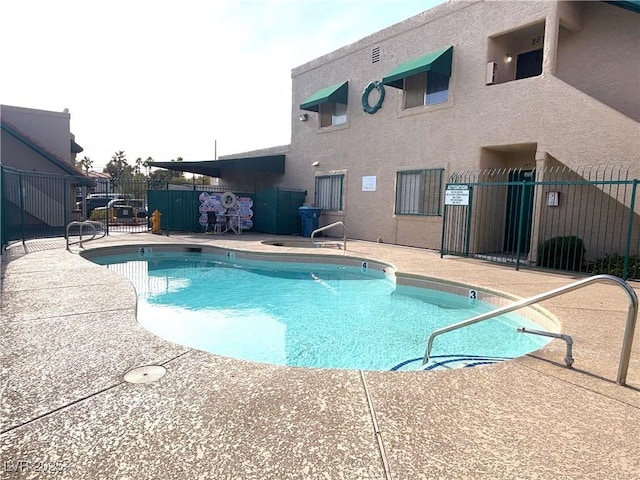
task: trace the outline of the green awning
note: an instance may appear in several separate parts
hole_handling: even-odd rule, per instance
[[[618,7],[632,11],[636,13],[640,13],[640,1],[636,0],[628,0],[626,1],[608,1],[604,2]]]
[[[197,161],[163,162],[150,162],[150,166],[176,171],[185,172],[203,175],[220,178],[224,172],[234,171],[237,172],[263,172],[281,174],[285,173],[285,154],[277,154],[273,155],[268,155],[249,157],[244,157],[228,159]]]
[[[300,109],[311,111],[318,112],[320,104],[330,102],[345,104],[347,104],[348,96],[348,81],[330,86],[317,91],[300,104]]]
[[[402,89],[404,78],[428,71],[432,71],[443,75],[447,77],[451,77],[451,68],[452,62],[453,46],[449,46],[426,55],[403,63],[390,72],[382,79],[382,83],[389,86]]]

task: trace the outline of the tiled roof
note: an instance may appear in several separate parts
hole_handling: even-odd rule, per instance
[[[12,124],[4,120],[3,119],[0,123],[1,130],[6,132],[37,153],[55,165],[69,175],[80,176],[85,176],[82,172],[61,158],[51,152],[41,144],[20,130]]]

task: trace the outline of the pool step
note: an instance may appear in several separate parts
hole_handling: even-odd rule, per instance
[[[500,357],[476,355],[466,355],[459,354],[455,355],[433,355],[427,365],[422,365],[423,358],[421,357],[407,360],[390,369],[393,371],[406,371],[429,370],[444,370],[462,368],[468,368],[499,363],[506,360],[511,360],[511,357]]]

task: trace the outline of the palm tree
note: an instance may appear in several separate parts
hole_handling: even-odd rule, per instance
[[[104,169],[104,172],[109,173],[112,178],[122,178],[130,176],[132,168],[128,163],[124,151],[116,151],[109,162]]]
[[[89,157],[85,156],[79,162],[82,169],[84,169],[87,174],[93,165],[93,162]]]
[[[149,177],[150,175],[150,170],[151,166],[150,165],[153,161],[153,159],[150,155],[142,164],[146,171],[146,176]]]

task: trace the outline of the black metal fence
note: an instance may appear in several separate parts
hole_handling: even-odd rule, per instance
[[[534,266],[589,273],[609,273],[625,278],[640,279],[640,220],[635,210],[639,207],[636,197],[638,180],[628,178],[628,167],[610,166],[586,167],[576,171],[562,166],[535,171],[502,169],[454,173],[447,184],[441,254],[469,256],[522,265]]]
[[[470,256],[509,263],[589,273],[608,273],[631,279],[640,279],[640,220],[638,216],[637,179],[628,179],[628,168],[605,166],[585,168],[575,171],[562,165],[535,171],[500,169],[454,173],[446,186],[441,249],[442,255]],[[12,241],[63,236],[70,221],[90,219],[103,222],[108,233],[149,231],[149,214],[157,210],[162,213],[161,228],[168,231],[205,232],[208,212],[219,204],[222,193],[232,191],[241,199],[238,215],[243,230],[280,234],[300,234],[299,208],[305,201],[306,192],[298,189],[276,188],[257,189],[242,187],[154,182],[147,178],[101,179],[24,171],[2,166],[0,170],[0,241],[2,248]]]
[[[9,242],[40,238],[65,236],[65,227],[72,221],[89,220],[103,222],[108,234],[147,232],[150,228],[149,216],[157,209],[161,214],[161,231],[205,232],[209,212],[220,208],[222,194],[229,191],[237,196],[238,204],[235,210],[238,225],[234,225],[234,231],[255,231],[267,233],[286,234],[300,233],[300,220],[297,209],[305,202],[306,191],[292,188],[255,188],[189,183],[173,184],[144,177],[105,179],[22,171],[4,166],[0,167],[0,245],[3,249]]]
[[[80,219],[76,206],[77,198],[77,192],[93,184],[85,177],[68,176],[38,172],[23,172],[3,165],[0,169],[1,206],[0,211],[0,242],[2,247],[12,241],[47,237],[64,236],[65,228],[70,221]]]

